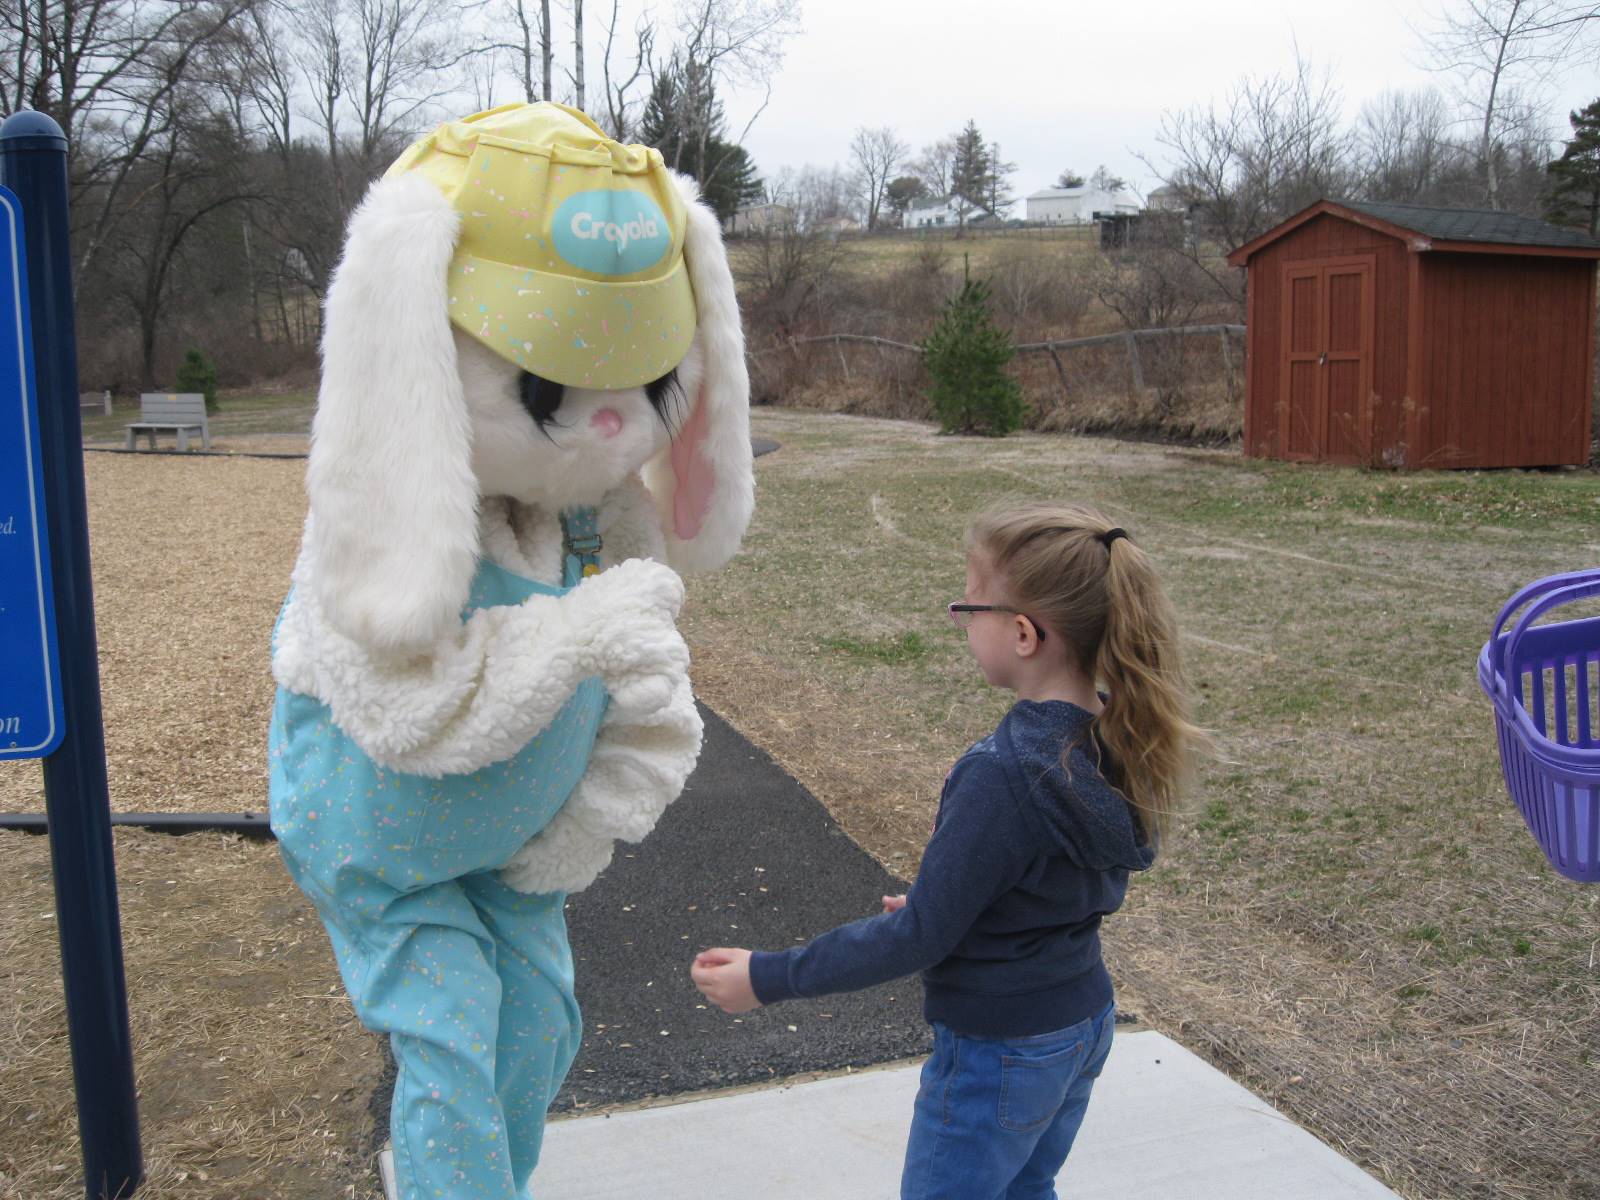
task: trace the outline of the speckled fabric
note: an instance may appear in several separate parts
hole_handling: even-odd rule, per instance
[[[343,980],[364,1025],[390,1035],[399,1071],[390,1121],[401,1200],[515,1200],[537,1163],[546,1112],[580,1044],[581,1030],[563,910],[564,894],[521,894],[501,884],[495,872],[558,812],[585,770],[608,699],[599,679],[588,679],[550,725],[517,755],[472,774],[430,779],[381,770],[333,723],[329,709],[314,699],[279,688],[269,735],[271,823],[289,871],[314,904],[328,929]],[[467,611],[565,591],[529,581],[483,559],[475,576]],[[568,556],[566,578],[574,583],[583,565]]]
[[[448,275],[448,313],[457,327],[521,368],[568,386],[620,390],[658,379],[683,360],[696,331],[697,307],[683,255],[688,223],[685,201],[657,149],[612,141],[582,110],[544,102],[508,104],[440,125],[407,149],[385,173],[389,179],[416,172],[437,186],[459,214],[459,235]]]

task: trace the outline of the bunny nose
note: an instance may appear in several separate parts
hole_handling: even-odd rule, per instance
[[[590,425],[600,431],[603,437],[608,438],[614,437],[621,431],[623,424],[623,418],[613,409],[608,407],[597,411],[591,416]]]

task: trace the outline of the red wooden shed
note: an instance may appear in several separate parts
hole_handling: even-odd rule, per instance
[[[1251,456],[1412,468],[1537,466],[1587,463],[1590,455],[1595,352],[1596,271],[1600,242],[1580,232],[1504,212],[1323,200],[1232,252],[1227,261],[1247,270],[1247,347],[1245,452]]]

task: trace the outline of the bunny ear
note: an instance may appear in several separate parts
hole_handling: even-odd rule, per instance
[[[697,331],[691,352],[679,372],[689,400],[689,411],[668,449],[647,464],[642,474],[661,518],[668,563],[683,572],[712,570],[726,562],[738,549],[754,508],[753,458],[749,432],[749,386],[735,289],[715,215],[698,201],[694,182],[681,176],[675,178],[685,197],[688,218],[685,255],[697,308]]]
[[[477,558],[476,485],[471,466],[471,433],[447,311],[446,285],[460,219],[439,188],[417,174],[377,181],[350,220],[343,256],[327,294],[323,345],[323,370],[308,465],[310,585],[327,620],[339,631],[374,649],[407,652],[426,650],[459,621]]]

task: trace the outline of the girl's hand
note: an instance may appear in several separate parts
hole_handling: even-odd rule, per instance
[[[753,1010],[761,1006],[750,983],[749,966],[751,951],[739,948],[714,948],[700,952],[691,966],[691,978],[703,995],[727,1014],[738,1014]]]
[[[896,896],[890,896],[886,895],[882,897],[883,910],[886,914],[898,911],[904,908],[907,902],[907,897],[904,893]]]

